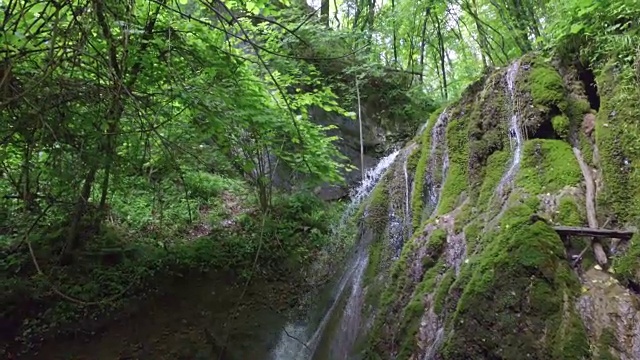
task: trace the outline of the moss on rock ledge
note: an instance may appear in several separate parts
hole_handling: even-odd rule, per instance
[[[467,125],[464,118],[458,118],[450,121],[446,133],[449,152],[449,165],[447,177],[442,187],[439,206],[437,212],[441,214],[447,213],[453,210],[456,206],[460,196],[467,188],[468,184],[467,168],[468,158],[468,144]]]
[[[414,181],[415,185],[412,194],[411,200],[412,220],[413,228],[417,230],[423,219],[423,214],[425,198],[425,179],[427,168],[431,154],[431,132],[438,118],[445,109],[440,109],[432,114],[427,123],[427,125],[422,134],[421,140],[419,143],[421,146],[419,150],[410,157],[411,163],[415,162],[416,154],[420,154],[417,160]]]
[[[601,106],[597,116],[595,134],[600,156],[604,181],[604,187],[599,195],[598,203],[616,219],[622,222],[638,223],[640,219],[640,166],[640,109],[637,105],[640,101],[640,89],[636,83],[629,79],[631,69],[627,69],[615,76],[616,69],[612,66],[604,70],[598,81],[601,91]]]
[[[574,359],[607,358],[608,351],[594,340],[590,323],[576,304],[582,299],[580,281],[567,259],[584,249],[588,240],[574,239],[566,246],[547,222],[531,220],[531,215],[541,212],[554,223],[570,226],[585,225],[583,175],[572,149],[572,144],[581,148],[587,157],[596,153],[592,138],[581,130],[584,114],[595,112],[591,108],[593,94],[586,95],[575,69],[557,69],[541,58],[529,56],[522,59],[517,73],[515,99],[508,99],[505,68],[495,71],[459,100],[447,108],[446,150],[450,161],[436,212],[425,220],[425,176],[431,156],[442,156],[442,148],[431,154],[432,128],[441,112],[434,113],[419,142],[419,148],[410,155],[408,168],[415,171],[414,191],[411,195],[413,238],[407,241],[382,294],[364,359],[422,359],[429,353],[443,360],[474,359]],[[628,224],[640,223],[640,127],[640,112],[629,104],[640,102],[640,89],[629,89],[629,82],[617,81],[622,74],[607,73],[600,110],[596,123],[596,140],[601,156],[600,164],[595,160],[590,163],[603,172],[604,185],[596,175],[599,198],[596,206]],[[501,192],[495,191],[515,155],[509,145],[508,124],[514,109],[519,111],[525,134],[532,139],[524,141],[520,166],[513,182]],[[640,283],[640,239],[635,236],[625,254],[614,259],[613,268],[621,281]],[[592,254],[583,256],[583,267],[592,264]],[[444,339],[437,338],[435,334],[444,334]]]
[[[527,79],[529,89],[535,106],[540,110],[547,111],[554,106],[558,107],[562,111],[566,110],[568,104],[565,99],[565,90],[563,80],[557,70],[551,66],[541,61],[536,61],[531,64],[532,68]]]
[[[640,284],[640,235],[636,233],[630,241],[627,251],[621,256],[615,259],[614,266],[619,279],[626,283],[632,281]]]
[[[531,194],[537,194],[557,191],[566,186],[572,186],[578,184],[582,181],[582,173],[577,162],[574,157],[572,150],[569,144],[560,140],[555,140],[535,139],[525,143],[522,163],[522,167],[519,173],[517,183],[521,187]]]
[[[573,344],[587,344],[586,334],[583,324],[574,314],[566,310],[567,302],[574,298],[579,288],[577,279],[572,273],[564,257],[564,251],[560,237],[546,224],[539,221],[531,224],[528,219],[533,210],[524,205],[507,210],[501,222],[501,229],[479,256],[478,263],[459,300],[451,325],[453,331],[444,346],[442,354],[444,359],[481,358],[516,359],[522,358],[551,359],[580,359],[588,355],[588,347],[573,346]]]

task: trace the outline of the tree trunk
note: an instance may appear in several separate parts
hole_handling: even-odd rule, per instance
[[[327,27],[329,27],[329,22],[330,16],[329,18],[330,8],[330,0],[322,0],[321,4],[320,13],[322,23]]]

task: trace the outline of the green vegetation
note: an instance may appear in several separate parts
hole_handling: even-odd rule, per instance
[[[459,197],[467,188],[468,147],[467,126],[462,119],[454,119],[449,122],[447,129],[447,143],[449,151],[449,166],[446,179],[443,185],[437,211],[440,215],[453,210],[458,204]]]
[[[629,247],[626,253],[615,259],[614,266],[617,275],[623,282],[632,281],[640,281],[640,235],[635,234],[630,241]]]
[[[598,81],[603,84],[601,91],[601,108],[597,115],[595,136],[600,155],[604,180],[607,185],[598,200],[607,211],[615,215],[622,221],[636,223],[640,218],[640,172],[637,171],[640,148],[638,141],[640,137],[640,109],[628,105],[640,101],[640,93],[632,68],[625,68],[619,75],[614,75],[614,69],[613,64],[609,64]]]
[[[443,307],[446,299],[449,293],[449,290],[453,283],[455,279],[454,270],[449,268],[445,274],[438,285],[437,290],[434,301],[434,310],[436,314],[442,313]]]
[[[545,63],[535,62],[529,74],[527,81],[530,92],[535,106],[546,112],[553,106],[558,107],[562,111],[566,110],[567,104],[565,98],[565,92],[563,80],[555,68]]]
[[[585,223],[586,219],[584,212],[578,205],[575,198],[571,196],[565,196],[560,198],[557,211],[556,222],[565,226],[581,226]]]
[[[611,352],[611,348],[615,349],[617,341],[614,330],[608,328],[604,328],[598,340],[599,345],[598,352],[597,360],[618,360],[620,357],[614,356]]]
[[[426,127],[422,135],[420,156],[417,163],[414,178],[415,183],[411,199],[412,219],[413,228],[416,229],[420,226],[423,219],[424,199],[426,190],[424,189],[427,166],[431,153],[431,133],[437,119],[444,110],[433,112],[429,119]]]
[[[448,339],[443,349],[443,356],[448,359],[487,354],[509,358],[516,358],[524,351],[542,358],[581,358],[589,348],[576,346],[587,342],[582,323],[573,314],[570,320],[564,320],[564,296],[576,296],[579,282],[564,260],[564,250],[557,234],[547,225],[541,222],[530,224],[529,219],[532,210],[524,205],[507,210],[501,221],[500,230],[479,256],[478,263],[461,296],[451,323],[456,335]],[[521,309],[517,315],[527,320],[518,323],[528,324],[515,334],[512,330],[516,320],[514,309]],[[554,332],[561,340],[547,338],[547,344],[540,342],[538,334]],[[558,344],[556,349],[552,343]]]
[[[177,290],[176,284],[199,280],[215,288],[215,297],[240,291],[247,304],[218,306],[231,317],[254,310],[252,302],[281,311],[306,310],[304,298],[313,299],[342,270],[354,244],[366,246],[369,263],[363,274],[364,308],[360,317],[373,325],[355,336],[367,359],[422,357],[427,344],[418,336],[423,316],[432,310],[445,327],[445,343],[437,355],[445,359],[488,357],[512,359],[524,356],[553,359],[614,358],[611,329],[598,336],[585,328],[574,306],[580,284],[565,256],[586,241],[563,244],[547,223],[532,221],[529,215],[558,206],[550,216],[554,223],[577,226],[585,224],[584,204],[578,192],[584,179],[570,146],[579,146],[587,163],[597,170],[597,214],[619,228],[640,224],[640,60],[640,0],[549,0],[321,1],[318,9],[304,1],[230,1],[177,0],[112,2],[99,0],[57,1],[0,1],[0,245],[1,357],[30,356],[44,343],[108,327],[132,308],[143,308]],[[320,200],[344,195],[344,187],[327,196],[328,186],[353,187],[358,180],[360,160],[369,162],[412,140],[404,178],[397,161],[351,218],[341,219],[345,203]],[[497,197],[496,189],[513,157],[507,120],[518,111],[527,138],[514,184]],[[635,235],[625,252],[613,258],[613,271],[624,286],[640,282],[640,242]],[[204,347],[214,352],[221,338],[255,338],[212,315],[214,337],[206,325]],[[390,208],[408,227],[400,259],[392,262],[388,236]],[[432,145],[432,128],[446,107],[449,120],[444,141]],[[426,175],[442,185],[436,210],[427,202]],[[262,289],[251,288],[255,282],[286,284],[264,302]],[[331,346],[330,332],[340,332],[340,313],[333,313],[321,346]],[[507,88],[507,67],[517,59],[521,65],[515,74],[516,91]],[[166,333],[194,326],[174,320]],[[440,168],[445,151],[450,161],[445,177]],[[345,307],[349,299],[346,290],[337,307]],[[427,174],[429,162],[439,163],[433,174]],[[414,135],[428,117],[422,136]],[[275,320],[265,332],[279,331]],[[55,353],[56,357],[74,358],[83,356]],[[133,353],[125,343],[118,353]],[[582,267],[594,260],[586,253]],[[465,237],[466,249],[454,240]],[[173,313],[171,306],[156,313]],[[406,180],[413,193],[404,193]],[[210,277],[224,278],[210,285]]]
[[[378,234],[382,234],[386,227],[388,222],[389,204],[389,195],[387,187],[388,187],[389,177],[384,177],[378,184],[373,191],[366,207],[367,215],[365,219],[365,225],[373,229]]]
[[[506,151],[498,151],[489,156],[485,170],[484,180],[481,186],[477,202],[483,210],[490,206],[489,202],[494,193],[495,190],[499,183],[511,160],[511,154]]]
[[[569,134],[570,126],[570,122],[569,118],[565,115],[555,115],[551,120],[554,131],[563,139],[567,139]]]
[[[334,145],[335,137],[326,134],[334,127],[315,124],[309,114],[309,107],[317,107],[336,116],[351,116],[338,103],[332,88],[321,83],[321,75],[311,63],[291,58],[286,61],[269,54],[247,54],[241,47],[242,39],[227,38],[223,30],[212,30],[207,21],[190,21],[180,14],[185,10],[194,19],[207,19],[212,10],[203,3],[191,2],[184,6],[174,1],[155,3],[135,1],[124,4],[85,1],[58,3],[46,1],[0,3],[3,32],[3,58],[0,67],[0,195],[0,270],[2,317],[8,321],[1,338],[19,351],[37,345],[41,338],[86,330],[77,328],[115,316],[133,301],[144,302],[149,295],[165,291],[165,279],[197,276],[213,272],[229,273],[233,282],[244,282],[254,274],[267,277],[299,269],[331,244],[331,224],[339,217],[340,207],[322,202],[309,190],[321,183],[341,184],[345,158]],[[276,52],[292,52],[280,45],[284,32],[275,28],[242,22],[246,35]],[[276,184],[283,173],[273,171],[275,166],[301,178],[292,196]],[[247,12],[250,4],[228,4],[235,11]],[[315,24],[309,24],[304,31],[313,31]]]
[[[552,193],[561,189],[566,186],[574,186],[578,184],[582,181],[582,173],[574,156],[570,145],[564,141],[556,140],[552,140],[534,139],[526,142],[523,151],[523,159],[520,171],[517,178],[517,184],[531,194]]]

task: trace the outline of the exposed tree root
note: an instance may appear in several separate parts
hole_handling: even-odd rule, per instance
[[[572,149],[581,169],[585,180],[586,192],[585,200],[588,224],[590,228],[598,228],[595,205],[595,185],[592,172],[593,171],[585,162],[579,149],[574,145]],[[591,242],[591,246],[593,249],[596,260],[601,266],[606,267],[608,262],[607,255],[600,241],[596,238],[592,238]]]

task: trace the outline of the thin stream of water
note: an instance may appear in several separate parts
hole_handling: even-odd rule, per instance
[[[439,202],[440,194],[445,179],[449,164],[448,153],[446,139],[446,129],[449,121],[449,117],[446,108],[438,117],[431,132],[431,146],[429,160],[426,173],[425,189],[427,194],[425,210],[429,210],[427,215],[431,215],[436,209]],[[442,162],[442,177],[439,182],[436,179],[436,168],[438,160]],[[438,156],[438,149],[442,150],[442,157]]]
[[[511,64],[507,70],[506,77],[507,89],[511,102],[510,107],[511,113],[509,131],[508,135],[509,137],[511,149],[513,153],[511,164],[508,170],[502,178],[497,188],[497,190],[500,195],[504,195],[505,187],[513,184],[514,178],[520,166],[522,156],[524,139],[520,126],[521,122],[521,117],[517,100],[516,91],[516,80],[520,65],[520,61],[518,60]]]
[[[281,333],[280,338],[272,353],[271,360],[303,360],[312,359],[325,330],[339,303],[348,286],[351,285],[351,289],[341,324],[343,334],[348,335],[347,344],[354,340],[353,329],[349,329],[347,324],[359,321],[362,297],[362,277],[368,261],[368,253],[364,247],[368,245],[361,242],[356,245],[356,251],[346,265],[344,273],[333,290],[333,300],[319,324],[291,323],[287,324]],[[397,150],[382,159],[374,168],[367,171],[360,185],[351,192],[351,201],[344,213],[339,224],[334,230],[335,235],[347,224],[349,219],[359,207],[363,200],[369,196],[385,172],[394,161],[401,150]]]

